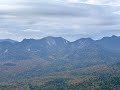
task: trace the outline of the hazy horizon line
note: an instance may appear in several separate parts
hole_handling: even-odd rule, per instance
[[[61,36],[47,36],[39,38],[24,38],[20,40],[18,40],[7,38],[0,38],[0,40],[11,40],[19,42],[21,42],[26,39],[28,40],[33,39],[34,40],[38,40],[43,39],[49,37],[58,38],[62,38],[70,42],[72,42],[76,41],[80,39],[85,39],[89,38],[95,41],[100,40],[106,37],[120,37],[120,36],[116,35],[110,35],[108,36],[103,36],[102,38],[98,39],[94,39],[91,37],[82,37],[78,39],[74,40],[69,40]]]

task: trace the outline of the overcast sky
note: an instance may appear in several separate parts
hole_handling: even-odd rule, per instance
[[[108,36],[115,35],[120,36],[120,0],[0,0],[0,37],[1,39],[6,38],[8,38],[16,40],[21,40],[24,38],[36,38],[36,39],[48,36],[58,36],[66,38],[68,40],[72,41],[82,37],[90,37],[94,39],[98,39],[103,37],[104,36]]]

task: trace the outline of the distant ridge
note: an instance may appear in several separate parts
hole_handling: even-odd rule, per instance
[[[78,40],[71,41],[67,40],[62,37],[58,37],[50,36],[44,37],[40,39],[36,39],[32,38],[28,39],[26,38],[21,41],[20,42],[27,40],[35,40],[48,39],[52,39],[59,38],[60,40],[60,38],[65,40],[69,42],[74,42],[80,40],[87,40],[96,41],[103,40],[109,38],[120,38],[120,36],[113,35],[111,36],[106,36],[100,39],[95,40],[89,37],[77,39]],[[12,43],[17,42],[18,42],[17,40],[7,39],[0,39],[0,43],[1,42],[7,41]]]
[[[3,42],[8,42],[12,43],[16,43],[19,42],[11,39],[0,39],[0,43]]]
[[[120,51],[120,37],[114,35],[110,37],[103,37],[102,39],[98,40],[94,40],[90,38],[82,38],[75,41],[71,42],[61,37],[53,37],[51,36],[45,37],[41,39],[24,39],[23,41],[19,42],[9,39],[0,40],[1,43],[0,44],[1,45],[0,48],[1,48],[0,52],[2,53],[6,52],[8,54],[5,54],[4,59],[8,59],[7,58],[10,57],[9,59],[16,59],[14,60],[21,59],[31,59],[35,58],[32,56],[35,55],[37,57],[47,58],[47,59],[53,55],[57,60],[58,56],[61,57],[61,55],[65,55],[64,59],[66,58],[68,59],[73,58],[80,59],[85,54],[91,56],[92,54],[93,53],[93,56],[91,58],[96,56],[94,55],[98,55],[95,57],[99,57],[105,54],[103,54],[103,53],[114,52],[119,53]],[[3,59],[3,55],[1,53],[1,57],[0,60]],[[5,42],[9,42],[9,43],[5,43]],[[9,44],[10,42],[12,44]],[[92,53],[90,53],[91,51]],[[73,57],[74,56],[76,57]]]
[[[9,43],[5,41],[1,42],[0,45],[0,67],[2,67],[2,71],[0,71],[5,73],[0,73],[1,78],[2,77],[7,76],[5,77],[9,77],[11,76],[12,78],[17,77],[15,78],[22,77],[26,77],[27,75],[31,76],[38,75],[43,75],[52,72],[56,72],[68,70],[72,70],[80,68],[90,67],[96,65],[107,65],[120,62],[120,37],[115,36],[107,37],[103,37],[102,39],[98,40],[94,40],[90,38],[82,38],[75,41],[71,42],[61,37],[53,37],[49,36],[41,39],[24,39],[23,41],[14,43],[10,43],[11,40],[6,40],[10,42]],[[14,72],[14,76],[13,74]]]
[[[89,37],[77,39],[77,40],[71,41],[67,40],[67,41],[72,42],[74,42],[78,40],[86,40],[87,39],[88,40],[97,41],[102,40],[108,38],[120,38],[120,36],[113,35],[111,36],[104,36],[103,38],[95,40]],[[31,38],[29,39],[26,38],[21,41],[22,42],[24,40],[36,40],[47,39],[54,38],[52,39],[56,38],[60,38],[64,39],[63,37],[56,37],[52,36],[48,36],[46,37],[45,37],[38,39]],[[10,40],[12,40],[11,38]],[[13,41],[15,41],[14,39]],[[65,39],[65,40],[66,40],[67,39]]]

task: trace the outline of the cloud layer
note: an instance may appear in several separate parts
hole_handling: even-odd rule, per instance
[[[13,39],[20,40],[24,38],[41,38],[47,36],[60,36],[70,40],[74,40],[83,37],[91,37],[95,39],[101,38],[101,37],[115,34],[116,35],[120,35],[120,30],[119,32],[120,24],[120,13],[119,8],[120,10],[119,4],[120,2],[117,0],[48,0],[34,0],[36,1],[30,0],[0,0],[0,38],[9,38]]]

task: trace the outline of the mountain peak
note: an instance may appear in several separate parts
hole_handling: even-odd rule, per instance
[[[110,39],[108,40],[113,39],[118,39],[119,37],[115,35],[110,36],[112,37],[104,37],[100,40],[103,40]],[[99,41],[99,40],[98,39],[98,41]]]
[[[28,42],[35,41],[35,39],[24,39],[20,42]]]
[[[93,39],[89,38],[82,38],[78,40],[87,41],[95,41]]]
[[[61,37],[55,37],[49,36],[41,39],[41,40],[45,41],[50,45],[54,45],[59,43],[60,44],[65,44],[69,42],[70,41],[68,41],[65,39]]]
[[[77,40],[74,42],[84,43],[82,42],[86,43],[90,43],[95,41],[94,40],[90,38],[82,38]]]
[[[0,43],[5,42],[11,43],[15,43],[19,41],[17,41],[9,39],[0,39]]]
[[[101,39],[96,41],[97,44],[107,49],[116,50],[120,50],[119,48],[120,44],[120,37],[114,35],[110,37],[104,37]]]
[[[112,35],[111,38],[118,38],[118,36],[114,35]]]
[[[48,36],[41,39],[63,39],[66,40],[64,38],[60,37],[58,37]]]

